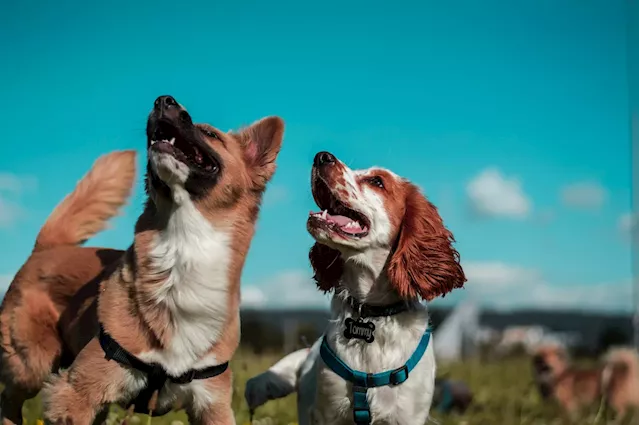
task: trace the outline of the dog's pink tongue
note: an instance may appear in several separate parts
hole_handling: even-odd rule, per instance
[[[346,233],[353,234],[360,234],[363,230],[358,222],[344,216],[338,215],[333,216],[328,214],[327,216],[329,220],[339,226],[342,231]]]
[[[352,220],[347,217],[339,215],[333,215],[327,214],[328,220],[336,224],[341,227],[346,225],[352,221]]]

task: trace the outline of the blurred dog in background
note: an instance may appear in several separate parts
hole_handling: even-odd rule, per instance
[[[615,410],[616,419],[622,419],[630,409],[638,407],[638,356],[636,352],[627,348],[616,348],[609,351],[604,357],[600,365],[589,368],[571,364],[568,354],[564,348],[558,345],[543,345],[535,349],[532,362],[535,382],[543,399],[554,399],[569,416],[574,416],[580,408],[596,404],[602,400],[606,402],[607,406]]]

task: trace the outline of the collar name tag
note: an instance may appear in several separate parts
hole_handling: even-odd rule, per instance
[[[374,335],[375,327],[374,323],[370,322],[366,322],[362,320],[355,320],[351,318],[346,318],[344,324],[345,324],[344,337],[350,340],[355,338],[363,340],[368,343],[374,342]]]

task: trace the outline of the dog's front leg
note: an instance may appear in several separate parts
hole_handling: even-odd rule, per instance
[[[344,418],[340,418],[333,412],[329,412],[325,410],[320,409],[314,406],[310,408],[308,413],[309,421],[309,425],[341,425],[350,424],[354,422],[352,420],[348,421],[344,420]]]
[[[186,403],[185,408],[189,418],[190,425],[236,425],[234,414],[231,406],[232,398],[232,377],[231,370],[227,369],[223,374],[203,381],[194,381],[190,384],[192,395],[190,402]]]
[[[121,400],[125,395],[138,390],[144,385],[143,381],[138,382],[131,374],[116,362],[106,360],[97,339],[94,339],[81,351],[69,369],[58,375],[53,376],[50,382],[46,384],[42,391],[44,416],[46,423],[57,425],[91,425],[95,418],[97,413],[101,412],[110,403]]]
[[[233,411],[229,403],[224,405],[215,405],[196,414],[192,413],[188,414],[190,425],[235,425],[236,423]]]

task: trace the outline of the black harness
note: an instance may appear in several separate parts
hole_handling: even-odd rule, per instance
[[[150,406],[151,400],[155,391],[159,393],[167,381],[180,385],[188,384],[194,380],[207,379],[217,376],[225,372],[229,366],[229,362],[224,363],[199,370],[192,369],[177,377],[169,375],[161,365],[154,363],[146,363],[141,360],[127,351],[119,344],[105,331],[104,327],[100,324],[99,342],[105,354],[106,360],[113,360],[122,365],[139,371],[147,375],[147,385],[130,404],[134,404],[134,412],[139,413],[148,414],[154,410],[154,406]]]

